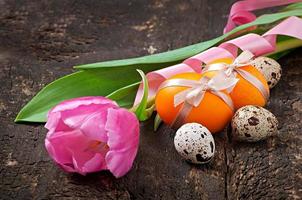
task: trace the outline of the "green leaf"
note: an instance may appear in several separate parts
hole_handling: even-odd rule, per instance
[[[302,9],[297,9],[284,12],[261,16],[251,23],[240,26],[228,33],[217,38],[204,42],[168,52],[138,58],[104,62],[86,65],[76,66],[78,68],[88,69],[90,70],[79,71],[61,78],[51,83],[44,88],[24,107],[22,109],[14,121],[19,122],[45,122],[47,111],[63,100],[84,96],[106,96],[115,100],[119,103],[119,105],[127,108],[131,106],[134,99],[137,87],[139,83],[139,77],[135,70],[139,66],[145,73],[178,63],[185,59],[217,44],[229,36],[248,27],[256,25],[262,25],[275,22],[284,18],[295,15],[300,17],[302,14]],[[150,113],[153,109],[153,102],[148,102],[148,105],[145,111]]]
[[[162,120],[158,114],[159,113],[157,113],[154,120],[154,131],[157,131],[158,128],[163,121]]]
[[[299,3],[294,3],[287,6],[283,9],[282,10],[282,11],[286,11],[298,9],[302,9],[302,3],[301,2]]]
[[[127,108],[133,107],[132,106],[135,98],[136,92],[140,83],[141,82],[137,82],[132,84],[131,84],[121,88],[117,90],[106,96],[106,97],[118,102],[119,106]]]
[[[115,100],[120,106],[130,108],[132,105],[139,82],[140,78],[136,72],[134,67],[130,67],[126,68],[112,68],[105,70],[96,69],[76,72],[59,79],[51,83],[42,89],[19,113],[14,122],[45,122],[47,113],[51,108],[64,100],[84,96],[106,96]],[[154,70],[161,66],[147,66],[143,69],[147,72]]]
[[[154,104],[149,107],[148,106],[148,92],[149,90],[148,81],[143,71],[139,70],[137,70],[140,75],[142,79],[143,87],[143,93],[141,101],[137,106],[134,111],[137,117],[140,121],[144,121],[150,118],[154,110]]]
[[[250,23],[239,26],[234,29],[228,33],[211,40],[192,45],[178,49],[162,53],[145,56],[136,58],[108,61],[90,64],[75,66],[75,68],[82,69],[105,68],[123,67],[136,65],[137,66],[141,66],[142,64],[147,65],[152,64],[159,63],[165,66],[169,66],[168,62],[169,63],[174,62],[178,63],[187,58],[197,54],[221,42],[225,39],[233,34],[252,26],[263,25],[273,23],[290,16],[302,16],[302,9],[298,8],[300,9],[291,10],[283,12],[271,14],[267,14],[260,16],[254,21]]]

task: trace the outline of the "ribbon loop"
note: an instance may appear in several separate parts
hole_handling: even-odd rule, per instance
[[[255,55],[250,52],[251,51],[245,50],[247,51],[243,51],[234,61],[235,67],[241,65],[243,66],[249,63],[254,56]]]
[[[206,92],[208,91],[220,98],[233,110],[233,103],[229,96],[228,96],[221,90],[227,90],[232,87],[237,83],[238,79],[224,76],[224,73],[219,73],[211,79],[205,76],[198,80],[176,79],[170,79],[165,82],[160,86],[160,90],[169,87],[177,86],[180,87],[187,87],[186,89],[178,93],[174,97],[174,107],[176,107],[183,103],[183,104],[172,125],[173,128],[178,128],[184,121],[186,117],[193,107],[198,107],[202,101]]]
[[[254,56],[250,51],[243,51],[231,64],[223,63],[219,63],[211,64],[206,67],[205,72],[210,71],[221,71],[228,77],[232,79],[236,77],[237,73],[250,83],[255,87],[256,87],[265,99],[267,101],[269,97],[269,93],[262,83],[262,82],[258,80],[258,79],[248,72],[240,68],[251,64],[251,61]],[[234,87],[227,91],[231,92]]]

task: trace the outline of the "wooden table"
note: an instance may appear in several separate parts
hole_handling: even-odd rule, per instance
[[[135,1],[115,0],[100,1],[96,0],[82,1],[67,0],[55,1],[18,1],[0,0],[0,84],[1,88],[0,101],[0,163],[0,199],[174,199],[298,199],[302,197],[302,116],[302,65],[301,49],[293,52],[280,60],[283,70],[282,80],[272,91],[268,107],[277,117],[280,123],[278,135],[265,141],[251,144],[232,142],[227,138],[227,130],[215,135],[217,151],[214,159],[210,164],[199,166],[190,165],[180,158],[174,148],[173,143],[174,131],[162,125],[157,133],[152,131],[153,120],[141,123],[140,149],[132,170],[124,178],[116,179],[108,172],[101,172],[84,177],[76,174],[66,174],[57,167],[48,156],[44,147],[45,130],[41,124],[17,125],[13,121],[18,111],[44,86],[54,80],[73,71],[73,65],[112,59],[133,57],[170,50],[212,38],[221,34],[231,5],[233,1],[140,0]]]

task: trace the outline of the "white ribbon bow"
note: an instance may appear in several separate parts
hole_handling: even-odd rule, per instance
[[[170,86],[180,86],[187,87],[189,88],[185,90],[180,92],[174,96],[174,105],[175,107],[186,101],[186,102],[195,107],[197,107],[201,102],[203,98],[206,91],[209,91],[214,94],[218,96],[228,104],[231,108],[233,107],[232,102],[233,101],[226,100],[224,93],[220,91],[233,87],[236,83],[237,83],[239,79],[234,78],[230,77],[225,77],[224,74],[220,73],[210,79],[208,77],[204,77],[199,80],[195,81],[194,80],[178,79],[172,79],[173,82],[167,83],[163,86],[165,87]]]
[[[174,97],[174,108],[183,103],[184,103],[181,109],[172,124],[172,127],[177,128],[181,125],[193,107],[198,107],[204,97],[206,91],[210,92],[222,99],[232,110],[234,109],[232,101],[229,96],[225,94],[222,90],[226,90],[232,87],[237,83],[239,79],[232,77],[226,77],[224,73],[219,73],[211,79],[207,77],[203,77],[199,80],[176,79],[172,79],[164,82],[160,87],[159,90],[169,87],[176,87],[174,86],[182,87],[186,87],[188,88],[178,93]]]
[[[234,62],[230,64],[224,63],[217,63],[211,64],[207,66],[204,72],[211,71],[215,71],[220,70],[218,71],[223,71],[226,76],[229,77],[235,78],[238,72],[239,76],[240,75],[258,89],[262,95],[267,101],[269,97],[269,93],[260,80],[259,80],[254,76],[248,72],[240,68],[251,64],[251,61],[254,56],[250,51],[243,51],[234,61]],[[232,88],[227,91],[231,92],[233,88]]]

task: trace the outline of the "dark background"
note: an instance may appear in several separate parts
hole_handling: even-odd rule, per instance
[[[196,166],[188,164],[177,155],[173,145],[173,131],[164,125],[155,134],[152,130],[153,123],[151,119],[141,125],[140,149],[132,170],[124,177],[117,180],[108,172],[101,172],[84,177],[76,174],[66,174],[55,165],[48,156],[44,147],[44,139],[46,132],[42,125],[16,125],[13,121],[19,110],[44,86],[54,80],[73,71],[73,65],[113,59],[133,57],[166,51],[209,39],[221,34],[231,5],[234,1],[179,0],[99,1],[71,1],[66,0],[56,1],[37,0],[29,1],[0,0],[0,151],[0,199],[173,199],[299,199],[302,195],[302,143],[301,136],[302,92],[301,88],[302,64],[301,49],[293,52],[280,60],[283,70],[282,80],[272,91],[268,107],[279,119],[279,135],[265,141],[252,144],[235,143],[228,139],[226,130],[215,136],[217,152],[215,157],[208,165]]]

